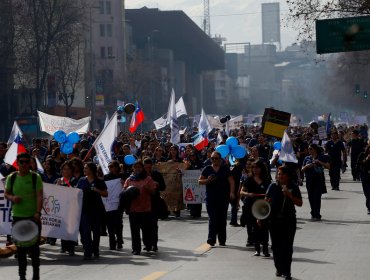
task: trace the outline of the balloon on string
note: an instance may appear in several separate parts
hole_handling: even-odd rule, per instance
[[[281,150],[281,142],[277,141],[273,144],[273,149],[276,150]]]
[[[61,151],[62,153],[67,155],[72,153],[73,151],[73,144],[69,142],[64,142],[61,146]]]
[[[68,134],[67,138],[67,142],[68,142],[72,144],[73,144],[77,143],[80,139],[80,138],[77,132],[72,132]]]
[[[135,105],[131,103],[127,103],[124,107],[124,112],[127,114],[132,114],[135,110],[136,109]]]
[[[122,114],[124,111],[124,110],[123,106],[118,106],[117,108],[117,112],[118,114]]]
[[[226,158],[229,153],[229,146],[227,145],[220,145],[216,147],[216,151],[220,153],[221,154],[221,158]]]
[[[60,130],[59,130],[55,132],[54,135],[53,134],[55,140],[59,143],[64,143],[66,141],[67,137],[66,133],[64,131]]]
[[[126,155],[124,158],[124,160],[125,164],[129,165],[133,165],[136,161],[136,158],[132,155]]]
[[[242,146],[238,145],[236,146],[232,146],[231,149],[231,153],[230,153],[233,157],[238,158],[244,158],[246,154],[246,149]]]
[[[238,145],[238,141],[236,137],[230,136],[232,137],[228,137],[226,141],[226,145],[232,146],[236,146]]]

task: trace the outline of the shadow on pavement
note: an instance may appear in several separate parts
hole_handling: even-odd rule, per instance
[[[323,261],[316,260],[305,258],[297,258],[293,257],[293,262],[304,262],[316,264],[335,264],[335,263]]]

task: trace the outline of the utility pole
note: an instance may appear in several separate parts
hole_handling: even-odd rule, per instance
[[[211,37],[210,20],[210,7],[209,0],[204,0],[204,10],[203,27],[203,31],[210,37]]]

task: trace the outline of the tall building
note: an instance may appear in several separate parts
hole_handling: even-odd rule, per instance
[[[88,18],[90,30],[87,35],[85,72],[86,74],[85,93],[87,98],[87,105],[90,106],[92,117],[95,121],[94,126],[103,126],[106,111],[111,111],[116,108],[117,100],[124,100],[123,91],[123,81],[125,56],[124,43],[124,31],[123,0],[93,0],[88,10]]]
[[[277,3],[263,3],[261,4],[262,10],[262,43],[279,43],[279,45],[281,41],[280,36],[280,3],[276,2]]]

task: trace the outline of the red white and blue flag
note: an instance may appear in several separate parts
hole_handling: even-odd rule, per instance
[[[136,104],[136,108],[134,113],[133,114],[130,124],[129,131],[132,133],[134,133],[140,124],[144,121],[145,117],[143,112],[141,108],[137,102]]]
[[[203,109],[202,110],[198,128],[198,134],[194,136],[195,140],[194,141],[194,146],[197,150],[201,150],[206,147],[207,147],[209,143],[208,138],[208,134],[212,129],[212,128],[205,113]]]
[[[4,161],[4,162],[13,166],[17,169],[18,169],[17,160],[17,155],[21,153],[27,152],[27,151],[23,143],[20,135],[18,134],[9,148],[5,156]]]

